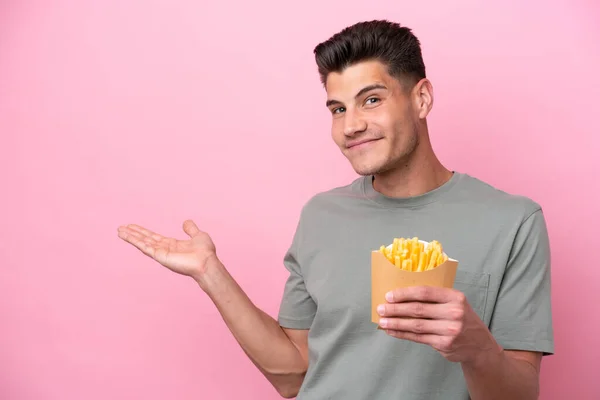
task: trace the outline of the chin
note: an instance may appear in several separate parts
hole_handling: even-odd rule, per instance
[[[358,175],[365,176],[373,175],[378,174],[385,171],[385,167],[383,163],[377,163],[355,162],[351,162],[352,166],[354,170]]]

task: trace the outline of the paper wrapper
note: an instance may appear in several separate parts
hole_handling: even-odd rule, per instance
[[[372,308],[372,322],[378,325],[380,317],[377,311],[377,306],[386,303],[385,294],[394,289],[412,286],[430,286],[450,288],[454,287],[454,282],[458,265],[458,261],[450,258],[440,265],[430,270],[419,272],[408,272],[397,267],[392,263],[378,250],[374,250],[371,254],[371,286]],[[419,240],[425,244],[429,243]]]

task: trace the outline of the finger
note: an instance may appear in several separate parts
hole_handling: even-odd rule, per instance
[[[188,235],[192,238],[200,233],[200,231],[195,223],[191,220],[186,220],[183,225],[183,229],[187,235]]]
[[[151,237],[150,236],[146,236],[139,232],[128,228],[119,231],[130,237],[132,237],[140,241],[155,247],[158,246],[158,242]]]
[[[132,230],[126,227],[121,227],[123,228],[119,228],[118,234],[120,238],[137,247],[144,243],[145,236],[138,232]]]
[[[119,233],[119,237],[125,241],[131,244],[150,257],[154,257],[155,247],[149,242],[153,240],[144,236],[137,232],[133,231],[129,231],[121,230]]]
[[[135,224],[131,224],[127,226],[127,227],[146,236],[150,237],[155,240],[158,241],[162,240],[162,236],[154,232]]]
[[[416,301],[421,302],[444,303],[452,301],[455,296],[455,291],[449,288],[425,286],[410,286],[412,287],[399,288],[391,291],[386,294],[386,300],[391,303],[409,302]]]
[[[435,348],[435,349],[439,349],[443,347],[443,343],[447,341],[446,337],[438,335],[432,334],[419,334],[412,332],[397,331],[391,330],[386,330],[386,333],[389,335],[400,339],[409,340],[413,342],[429,345]]]
[[[146,255],[154,259],[155,259],[156,248],[148,243],[143,242],[138,246],[137,246],[140,251]]]
[[[380,321],[380,326],[385,329],[394,331],[407,332],[424,335],[429,335],[450,336],[457,335],[461,329],[461,325],[459,322],[439,320],[434,320],[410,318],[382,318]]]
[[[416,302],[404,302],[400,303],[382,304],[378,306],[377,311],[380,316],[393,317],[415,318],[434,319],[450,319],[450,310],[447,304]]]

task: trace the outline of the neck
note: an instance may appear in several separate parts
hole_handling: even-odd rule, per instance
[[[453,173],[442,165],[435,155],[427,141],[416,149],[410,160],[403,160],[399,167],[394,168],[380,174],[376,174],[373,184],[374,189],[384,195],[390,197],[402,198],[422,195],[439,187],[445,183],[451,178]]]

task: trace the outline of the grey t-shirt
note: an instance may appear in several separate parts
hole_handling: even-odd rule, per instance
[[[348,185],[315,195],[303,207],[297,229],[283,263],[289,272],[278,317],[282,327],[308,330],[309,367],[297,399],[306,400],[344,399],[467,400],[469,395],[460,364],[447,361],[431,347],[389,336],[371,322],[370,273],[370,253],[398,237],[418,237],[425,241],[438,240],[448,255],[460,262],[454,287],[465,294],[470,304],[503,348],[536,351],[551,355],[554,351],[550,290],[550,255],[548,235],[541,207],[531,199],[506,193],[466,174],[455,172],[450,180],[439,188],[420,196],[398,199],[387,197],[374,190],[371,177],[360,177]]]

